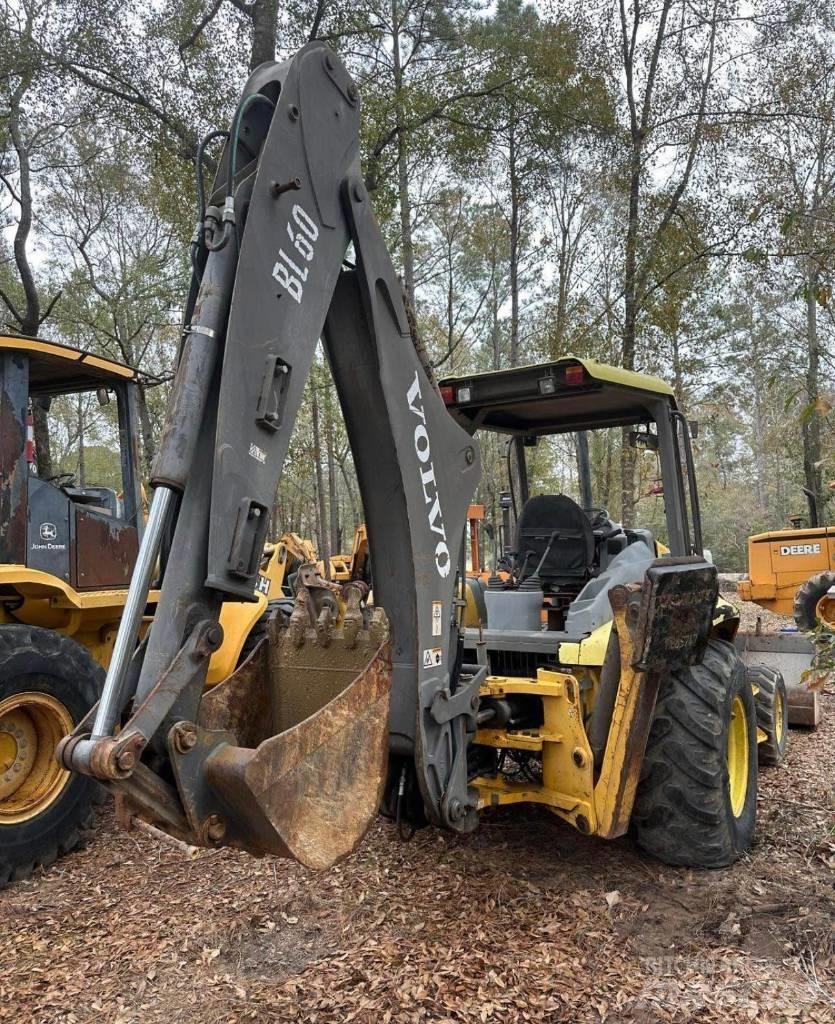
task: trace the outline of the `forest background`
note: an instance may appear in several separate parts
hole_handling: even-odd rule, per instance
[[[815,508],[819,520],[832,523],[835,503],[835,305],[835,5],[830,2],[699,0],[497,0],[358,0],[1,0],[0,25],[0,319],[4,330],[73,344],[126,362],[144,371],[140,400],[143,469],[148,471],[160,435],[190,273],[189,250],[196,212],[195,165],[199,141],[211,129],[227,126],[250,68],[320,38],[339,52],[361,88],[363,172],[420,333],[439,376],[530,363],[572,352],[666,377],[688,417],[700,424],[695,449],[706,541],[721,569],[744,569],[746,537]],[[317,359],[276,500],[274,527],[312,537],[322,556],[347,549],[363,509],[328,366]],[[73,472],[80,484],[115,482],[113,411],[89,396],[58,401],[36,421],[40,473]],[[627,524],[659,524],[662,509],[655,460],[622,446],[620,432],[592,438],[593,497]],[[532,491],[574,491],[577,465],[570,436],[541,444],[532,458]],[[494,521],[506,474],[501,443],[487,437],[480,497]]]

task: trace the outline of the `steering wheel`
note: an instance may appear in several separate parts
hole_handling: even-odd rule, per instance
[[[59,473],[49,477],[45,478],[45,482],[53,483],[59,488],[61,488],[75,485],[75,474],[66,472],[64,473]]]
[[[591,506],[581,509],[588,518],[593,528],[602,528],[607,525],[611,518],[607,509],[601,506]]]
[[[602,532],[603,539],[607,539],[619,532],[620,528],[614,524],[607,509],[603,507],[592,506],[582,509],[589,519],[592,530]]]

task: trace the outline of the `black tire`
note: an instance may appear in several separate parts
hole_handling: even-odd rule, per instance
[[[780,764],[786,756],[788,745],[788,701],[786,687],[782,674],[778,670],[762,665],[754,665],[746,669],[749,683],[758,688],[758,692],[754,695],[757,721],[757,725],[766,733],[767,739],[758,744],[758,759],[760,764],[769,766]]]
[[[835,584],[835,571],[823,571],[813,576],[799,587],[795,595],[794,606],[794,618],[798,629],[807,632],[814,630],[818,625],[816,610],[819,601]],[[827,628],[835,630],[835,623],[823,623]]]
[[[663,682],[649,736],[632,819],[636,840],[643,849],[668,864],[705,868],[718,868],[732,863],[751,846],[756,820],[757,770],[756,716],[753,694],[746,677],[745,668],[732,644],[716,639],[710,640],[702,663],[673,674]],[[732,710],[738,698],[743,710],[747,729],[747,785],[738,815],[733,814],[727,759]]]
[[[99,697],[104,679],[104,671],[92,658],[88,651],[70,638],[54,631],[23,625],[2,625],[0,629],[0,701],[24,692],[43,693],[60,701],[75,725],[81,720]],[[4,822],[0,814],[0,888],[28,877],[39,867],[47,867],[58,857],[77,847],[94,825],[95,805],[103,799],[103,791],[91,778],[73,774],[52,802],[36,816],[14,823]]]

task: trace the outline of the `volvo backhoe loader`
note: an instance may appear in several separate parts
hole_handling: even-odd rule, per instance
[[[450,416],[414,350],[399,282],[370,207],[359,165],[359,92],[340,60],[323,44],[311,43],[286,62],[256,68],[235,112],[194,240],[192,280],[173,395],[154,471],[151,508],[102,697],[93,713],[58,748],[63,765],[99,779],[115,792],[122,810],[191,843],[293,857],[311,867],[326,867],[355,848],[380,806],[404,825],[428,822],[464,834],[477,828],[485,760],[474,742],[478,727],[511,728],[514,717],[527,713],[561,783],[560,807],[578,828],[604,836],[621,835],[629,825],[659,687],[677,686],[688,666],[708,664],[717,592],[716,570],[697,554],[651,560],[639,581],[610,590],[620,648],[619,685],[606,723],[603,761],[596,766],[584,726],[582,681],[566,671],[538,673],[541,696],[502,691],[477,658],[467,661],[459,621],[464,602],[462,543],[468,507],[480,475],[478,442]],[[219,619],[226,602],[252,599],[272,501],[320,335],[330,364],[354,457],[367,521],[374,589],[373,610],[363,580],[340,585],[323,579],[311,563],[298,573],[294,610],[287,617],[277,608],[265,639],[239,669],[208,692],[204,687],[209,659],[223,640]],[[721,715],[742,714],[730,754],[750,765],[753,705],[734,661],[721,686],[710,671],[694,674],[707,703],[721,703]],[[137,631],[163,538],[172,531],[157,614],[145,641],[137,647]],[[751,840],[752,818],[731,851],[734,856]],[[705,830],[726,828],[706,813]],[[710,800],[732,799],[727,786]]]

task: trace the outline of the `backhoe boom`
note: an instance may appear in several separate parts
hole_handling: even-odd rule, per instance
[[[311,43],[286,63],[263,65],[252,74],[233,119],[208,206],[198,224],[194,272],[174,390],[153,477],[153,502],[110,672],[93,723],[85,722],[60,748],[64,765],[104,780],[128,810],[195,843],[228,842],[258,853],[272,850],[321,867],[353,849],[376,810],[385,776],[391,726],[392,772],[416,782],[430,819],[461,831],[476,827],[476,796],[467,784],[466,748],[474,730],[480,675],[462,675],[454,600],[459,549],[469,502],[481,472],[477,444],[449,415],[413,349],[400,286],[369,204],[359,166],[357,89],[339,59],[323,44]],[[369,528],[376,606],[372,615],[355,583],[339,594],[309,572],[303,577],[291,624],[226,681],[204,696],[208,660],[223,638],[218,621],[222,602],[253,599],[277,486],[320,335],[324,342],[351,443]],[[165,535],[172,535],[156,617],[145,643],[136,647],[141,615]],[[338,815],[350,803],[352,821],[344,830]],[[342,268],[350,244],[356,268]]]

